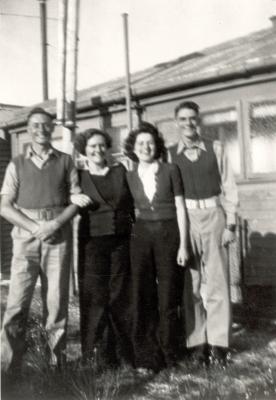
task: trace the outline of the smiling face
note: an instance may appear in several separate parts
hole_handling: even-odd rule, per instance
[[[91,162],[98,166],[104,166],[106,162],[106,159],[107,147],[105,138],[102,135],[96,134],[87,140],[85,151],[85,152],[90,162]]]
[[[54,129],[52,121],[50,117],[44,114],[36,113],[31,116],[28,122],[28,133],[30,134],[33,146],[39,145],[40,146],[49,146],[51,140],[53,129]]]
[[[142,132],[137,135],[134,147],[134,152],[140,162],[143,162],[150,163],[154,161],[156,152],[156,144],[153,136],[150,133]]]
[[[182,136],[182,138],[191,139],[191,140],[197,137],[198,133],[199,125],[199,117],[196,111],[192,109],[188,108],[181,108],[178,112],[176,116],[176,123]]]

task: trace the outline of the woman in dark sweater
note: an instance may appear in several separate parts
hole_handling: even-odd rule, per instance
[[[143,122],[138,129],[131,132],[125,142],[125,154],[138,164],[134,170],[127,173],[127,179],[135,205],[136,222],[132,230],[131,241],[132,300],[133,315],[132,343],[134,348],[135,366],[140,369],[151,369],[157,371],[166,366],[172,366],[176,364],[177,352],[177,344],[178,306],[180,302],[181,290],[180,282],[182,278],[180,266],[184,266],[187,260],[186,239],[186,221],[181,177],[177,165],[157,161],[165,152],[164,142],[157,129],[151,124]]]
[[[81,207],[81,217],[79,227],[79,280],[80,302],[81,337],[82,351],[85,360],[95,359],[99,366],[103,368],[118,365],[121,357],[131,362],[131,349],[128,337],[130,326],[128,307],[130,273],[129,252],[129,240],[131,228],[133,211],[133,205],[126,179],[126,171],[124,166],[118,163],[111,165],[107,165],[107,153],[111,146],[111,137],[106,133],[96,129],[89,129],[78,135],[75,142],[75,149],[85,157],[79,172],[81,186],[83,194],[72,196],[72,202]]]

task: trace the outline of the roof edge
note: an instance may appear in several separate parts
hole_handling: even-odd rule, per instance
[[[276,61],[259,66],[255,66],[245,65],[235,71],[220,73],[220,71],[214,76],[208,76],[198,80],[191,80],[190,82],[180,83],[163,87],[163,88],[142,91],[132,94],[132,100],[141,100],[162,95],[187,89],[195,88],[202,85],[210,85],[214,83],[244,78],[245,79],[251,78],[254,75],[259,75],[265,73],[271,73],[275,72],[276,65]],[[106,94],[102,96],[97,96],[97,101],[93,106],[93,98],[90,99],[77,104],[77,111],[95,110],[102,106],[107,107],[113,105],[120,105],[125,104],[125,95],[121,92],[115,92],[112,94]],[[14,121],[12,120],[4,122],[4,124],[0,125],[0,129],[8,129],[6,128],[14,129],[19,128],[24,126],[26,122],[26,117],[24,117],[19,121]],[[49,112],[55,117],[56,113],[50,110]]]

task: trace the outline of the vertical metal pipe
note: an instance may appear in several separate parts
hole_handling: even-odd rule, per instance
[[[128,124],[127,122],[128,131],[132,131],[132,121],[131,100],[131,89],[130,76],[129,55],[129,50],[128,29],[128,16],[127,12],[122,14],[123,20],[124,35],[125,55],[125,61],[126,83],[126,102],[127,120]]]
[[[43,97],[43,101],[48,100],[48,69],[47,48],[47,21],[46,0],[39,0],[40,6],[40,18],[41,36],[41,40],[42,62],[42,79]]]
[[[57,124],[62,125],[65,119],[65,84],[66,62],[66,31],[67,9],[67,0],[59,0],[58,7],[58,63],[57,68],[58,66],[57,73]]]
[[[77,75],[77,66],[78,44],[79,13],[79,0],[68,0],[68,7],[67,30],[67,48],[66,71],[66,126],[70,127],[73,132],[75,125],[76,97]]]

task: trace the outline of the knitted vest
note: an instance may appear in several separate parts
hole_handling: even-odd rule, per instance
[[[93,181],[93,178],[88,171],[80,171],[80,179],[82,191],[93,200],[93,205],[80,211],[83,219],[81,219],[79,231],[80,236],[98,236],[118,234],[123,235],[130,233],[132,218],[132,199],[127,185],[124,167],[121,164],[112,168],[109,172],[111,175],[111,189],[113,192],[113,196],[112,201],[107,202],[102,196],[97,187]]]
[[[221,181],[216,156],[213,149],[213,142],[204,141],[207,151],[202,151],[198,160],[194,162],[190,161],[183,153],[177,154],[177,145],[170,148],[171,158],[172,156],[172,162],[178,165],[180,169],[183,181],[185,194],[185,198],[190,199],[204,199],[221,194]]]
[[[66,206],[68,203],[68,192],[67,173],[70,161],[70,156],[66,154],[60,153],[59,157],[52,157],[45,167],[40,169],[28,158],[27,158],[22,155],[17,156],[13,161],[15,165],[19,180],[19,187],[17,200],[17,204],[20,208],[33,209],[59,207]]]

